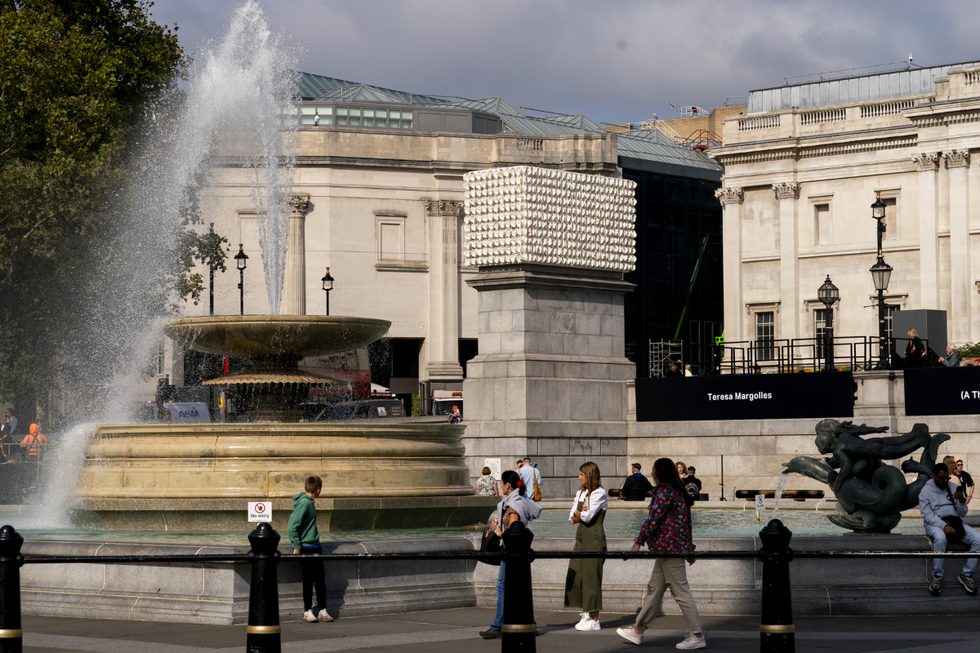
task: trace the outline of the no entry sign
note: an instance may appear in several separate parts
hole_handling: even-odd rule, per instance
[[[248,522],[267,522],[271,523],[272,517],[271,502],[248,502]]]

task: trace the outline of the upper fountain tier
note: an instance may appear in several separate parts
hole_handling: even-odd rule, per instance
[[[278,316],[210,316],[172,319],[163,329],[168,337],[187,347],[210,354],[250,358],[284,357],[297,359],[312,356],[324,356],[347,351],[372,342],[384,336],[390,324],[389,320],[336,316],[282,315]]]

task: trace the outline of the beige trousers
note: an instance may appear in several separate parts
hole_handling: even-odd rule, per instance
[[[698,610],[688,584],[686,576],[685,560],[680,558],[655,559],[653,570],[644,597],[642,606],[635,622],[637,626],[648,627],[652,624],[660,610],[664,594],[668,586],[685,619],[686,625],[689,632],[701,632],[701,625]]]

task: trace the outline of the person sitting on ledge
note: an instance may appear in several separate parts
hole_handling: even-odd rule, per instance
[[[938,463],[934,466],[932,479],[922,487],[919,497],[919,507],[926,533],[933,543],[933,551],[945,553],[948,541],[958,539],[970,546],[970,552],[980,552],[980,534],[962,521],[968,511],[963,490],[954,484],[950,488],[950,476],[947,464]],[[973,573],[977,564],[977,558],[969,558],[963,568],[957,580],[968,594],[973,595],[977,592],[973,577]],[[943,557],[933,558],[933,572],[928,591],[935,596],[941,593],[943,574]]]
[[[943,366],[948,367],[960,367],[960,359],[953,344],[949,343],[946,348],[947,356],[938,359]]]
[[[640,463],[633,463],[631,467],[632,473],[625,481],[620,492],[620,499],[628,501],[644,501],[646,497],[647,492],[652,489],[652,485],[641,472],[641,467]]]

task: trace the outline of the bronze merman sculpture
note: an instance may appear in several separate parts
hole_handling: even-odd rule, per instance
[[[871,427],[826,418],[817,424],[815,443],[820,454],[832,454],[824,459],[799,456],[784,464],[788,472],[798,473],[830,485],[838,500],[838,512],[828,518],[836,525],[860,532],[890,532],[901,519],[901,511],[918,506],[919,489],[931,478],[932,468],[937,458],[939,446],[951,438],[943,433],[930,435],[927,424],[915,424],[910,432],[900,436],[863,438],[864,435],[887,432],[887,427]],[[910,455],[920,448],[924,449],[918,462],[911,458],[902,462],[901,469],[881,462]],[[904,474],[918,474],[914,481],[907,483]]]

